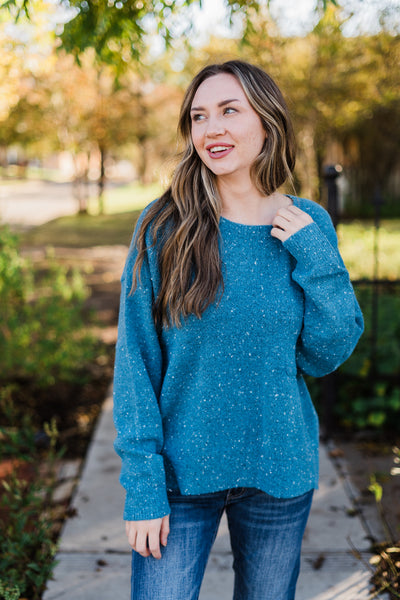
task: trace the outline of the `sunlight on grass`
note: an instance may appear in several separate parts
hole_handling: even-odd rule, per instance
[[[352,279],[373,278],[374,272],[374,249],[375,231],[372,223],[356,221],[352,223],[340,224],[338,228],[339,247],[345,263]],[[389,221],[383,221],[378,233],[379,266],[378,277],[392,280],[400,279],[400,223],[398,219]]]
[[[78,215],[58,218],[21,234],[21,243],[25,246],[38,246],[71,247],[80,248],[98,246],[121,245],[129,245],[136,221],[141,210],[109,215]]]
[[[26,246],[40,246],[73,247],[81,248],[86,247],[114,245],[129,245],[136,221],[140,213],[147,204],[159,196],[162,191],[160,184],[153,184],[145,186],[138,183],[116,187],[107,189],[104,198],[104,214],[98,214],[98,206],[97,199],[92,198],[89,205],[89,215],[79,214],[55,219],[32,229],[21,235],[21,243]]]
[[[163,191],[162,185],[156,183],[144,186],[136,182],[130,184],[107,189],[104,196],[104,214],[113,214],[142,209],[151,201],[160,196]],[[98,202],[97,198],[93,197],[89,199],[89,213],[92,215],[98,215]]]

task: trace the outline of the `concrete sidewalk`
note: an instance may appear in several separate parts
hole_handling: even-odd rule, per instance
[[[112,447],[115,434],[112,418],[112,399],[111,392],[105,403],[90,447],[73,503],[78,515],[67,521],[62,533],[54,579],[50,581],[43,600],[69,599],[80,600],[128,600],[130,595],[130,550],[127,544],[122,518],[123,506],[123,491],[118,481],[121,464]],[[314,498],[313,506],[303,545],[301,574],[299,579],[296,600],[367,600],[370,574],[365,563],[369,557],[369,543],[365,527],[357,516],[349,516],[355,512],[351,503],[352,492],[348,478],[339,475],[328,455],[327,448],[321,445],[320,488]],[[223,519],[209,560],[199,600],[231,600],[233,588],[232,560],[227,525]],[[358,550],[362,560],[352,554],[351,545]]]

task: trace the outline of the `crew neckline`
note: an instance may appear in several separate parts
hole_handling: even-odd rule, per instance
[[[261,230],[266,228],[270,229],[274,228],[272,224],[247,224],[231,220],[226,218],[221,215],[220,218],[220,222],[235,226],[242,228],[257,229]],[[284,195],[292,200],[292,205],[297,206],[297,197],[287,194]]]

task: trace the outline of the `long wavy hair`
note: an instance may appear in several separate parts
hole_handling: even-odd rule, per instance
[[[184,148],[168,189],[147,211],[138,230],[135,241],[138,252],[133,271],[132,293],[136,290],[147,249],[148,229],[151,236],[151,244],[157,247],[160,275],[160,286],[152,308],[155,322],[165,327],[179,326],[188,315],[193,314],[200,318],[207,307],[218,300],[223,292],[223,282],[221,260],[219,250],[219,221],[221,213],[221,201],[217,190],[216,177],[199,158],[192,141],[190,109],[197,89],[207,78],[220,74],[231,74],[238,80],[251,106],[259,116],[267,134],[263,148],[251,167],[251,177],[258,190],[267,196],[277,190],[288,178],[291,182],[295,161],[295,143],[292,124],[286,104],[278,87],[268,74],[258,67],[242,61],[234,60],[223,63],[206,66],[194,77],[185,94],[179,115],[178,132],[183,140]]]

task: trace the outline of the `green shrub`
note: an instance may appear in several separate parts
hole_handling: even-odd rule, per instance
[[[39,479],[33,482],[28,482],[13,474],[8,481],[2,481],[3,488],[0,498],[0,508],[7,511],[7,519],[0,519],[0,569],[3,583],[9,590],[18,589],[20,594],[32,600],[40,599],[44,586],[51,575],[55,563],[54,559],[56,547],[51,534],[52,523],[50,518],[45,511],[42,497],[43,489],[43,484]]]
[[[19,254],[18,239],[3,227],[0,232],[0,380],[8,382],[16,380],[33,379],[40,385],[50,385],[59,380],[69,381],[78,379],[85,367],[94,357],[96,342],[89,334],[82,316],[83,304],[88,295],[88,291],[79,272],[57,264],[51,256],[48,257],[45,270],[34,269],[33,262]]]
[[[54,427],[46,427],[50,446],[45,453],[35,446],[35,429],[28,416],[14,406],[12,399],[12,387],[3,389],[0,393],[0,409],[2,410],[4,423],[0,427],[0,460],[7,458],[12,459],[10,473],[0,482],[0,598],[7,600],[16,600],[22,596],[31,600],[39,600],[55,564],[55,546],[51,514],[48,507],[55,481],[54,467],[57,456],[55,449],[57,433]],[[44,473],[39,466],[45,462],[47,467]]]
[[[368,430],[400,432],[400,422],[398,417],[400,410],[400,386],[399,382],[400,364],[400,298],[394,289],[379,290],[375,352],[373,352],[372,317],[372,286],[360,286],[355,289],[364,315],[365,323],[365,331],[352,355],[337,371],[337,393],[336,402],[333,408],[337,423],[340,427],[350,430]],[[323,403],[320,380],[308,380],[313,398],[316,402],[317,410],[322,413],[321,401]]]
[[[398,293],[399,289],[382,289],[378,291],[377,304],[377,312],[376,351],[374,357],[372,353],[372,324],[373,291],[371,285],[365,286],[361,284],[356,287],[356,293],[363,312],[365,324],[365,331],[358,344],[354,353],[341,367],[341,372],[359,376],[367,376],[373,368],[381,375],[394,375],[400,373],[400,297]],[[374,359],[374,366],[370,363]]]
[[[4,600],[18,600],[20,597],[20,589],[17,585],[13,586],[10,586],[5,583],[0,579],[0,597]]]

